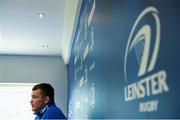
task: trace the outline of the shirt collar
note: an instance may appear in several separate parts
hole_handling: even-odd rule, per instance
[[[48,105],[46,105],[38,111],[33,113],[36,114],[34,115],[40,116],[48,109]]]
[[[40,116],[48,109],[50,105],[55,105],[55,103],[53,102],[51,102],[47,104],[38,111],[33,113],[36,114],[34,115]]]

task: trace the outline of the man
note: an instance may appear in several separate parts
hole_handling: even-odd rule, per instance
[[[54,98],[54,89],[50,84],[46,83],[41,83],[36,85],[32,88],[32,92],[31,97],[32,97],[30,102],[32,107],[32,111],[34,111],[35,116],[36,114],[35,120],[44,119],[42,120],[47,119],[45,120],[50,119],[66,119],[66,118],[60,109],[55,105]]]

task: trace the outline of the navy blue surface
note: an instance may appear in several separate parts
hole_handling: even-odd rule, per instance
[[[179,74],[180,64],[180,47],[179,49],[180,41],[180,17],[179,13],[180,9],[180,1],[176,0],[169,1],[161,0],[133,0],[135,1],[127,0],[84,0],[82,6],[77,29],[73,44],[70,61],[68,68],[68,85],[69,89],[68,102],[68,117],[71,118],[180,118],[179,109],[180,111],[180,98],[179,94],[180,88],[180,78]],[[128,46],[128,40],[132,31],[133,26],[138,17],[145,9],[149,10],[138,22],[132,35],[132,39],[137,35],[138,31],[146,25],[150,26],[150,43],[151,41],[147,62],[147,68],[149,67],[156,43],[157,28],[156,17],[159,21],[160,31],[160,37],[157,39],[161,41],[158,47],[157,57],[153,69],[144,73],[143,75],[138,75],[142,60],[142,56],[144,49],[144,40],[136,41],[138,43],[134,43],[130,40],[130,46]],[[125,100],[125,95],[127,95],[124,89],[133,84],[136,85],[146,79],[146,81],[139,89],[142,94],[142,89],[145,89],[147,94],[148,85],[150,90],[150,94],[135,98],[131,100]],[[151,103],[157,103],[157,105],[152,108],[144,111],[140,109],[140,104]],[[88,21],[90,14],[92,14],[91,22]],[[157,12],[151,12],[151,8],[157,10]],[[141,35],[142,39],[146,39],[146,35]],[[152,88],[156,90],[153,95]],[[94,4],[94,13],[92,10]],[[162,74],[165,73],[166,77]],[[127,58],[125,58],[127,52]],[[153,78],[149,80],[148,78]]]

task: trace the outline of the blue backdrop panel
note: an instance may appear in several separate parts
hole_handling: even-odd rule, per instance
[[[180,114],[177,113],[180,111],[180,97],[178,92],[180,91],[180,78],[179,74],[180,62],[179,49],[180,41],[180,23],[179,25],[180,17],[179,13],[180,9],[180,0],[174,0],[169,1],[159,0],[134,0],[133,2],[130,0],[83,0],[77,28],[73,43],[70,60],[68,68],[68,85],[69,89],[68,100],[68,117],[71,118],[148,118],[180,118]]]

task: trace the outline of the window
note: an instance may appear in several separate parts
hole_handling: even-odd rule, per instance
[[[0,120],[33,120],[35,116],[31,110],[30,100],[31,98],[31,92],[32,86],[35,84],[25,83],[0,83]]]

